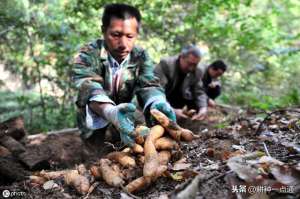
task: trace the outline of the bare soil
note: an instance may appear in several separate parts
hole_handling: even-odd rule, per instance
[[[187,120],[179,121],[180,125],[191,130],[195,133],[201,135],[201,138],[190,143],[181,143],[181,149],[188,162],[192,164],[192,169],[207,177],[206,179],[199,184],[196,198],[201,199],[214,199],[237,198],[225,177],[229,175],[229,169],[226,164],[227,157],[236,150],[233,146],[243,147],[246,152],[261,151],[265,151],[261,136],[268,136],[264,141],[268,151],[272,157],[291,165],[299,163],[300,160],[299,151],[287,143],[300,143],[300,113],[299,109],[288,109],[272,113],[252,113],[245,111],[242,113],[234,112],[227,114],[217,111],[211,112],[209,118],[204,122],[198,122]],[[20,198],[84,198],[84,196],[78,195],[72,188],[68,187],[58,180],[56,183],[62,186],[63,190],[45,190],[41,187],[32,187],[26,181],[12,182],[6,182],[5,186],[1,180],[0,193],[6,189],[10,191],[25,192]],[[154,183],[144,191],[135,194],[136,197],[145,198],[176,198],[176,193],[191,181],[191,179],[184,179],[181,181],[177,181],[168,177],[161,177]],[[102,181],[89,196],[89,198],[131,198],[127,195],[119,189],[111,187]],[[65,144],[64,147],[72,147],[70,151],[74,150],[74,154],[66,154],[66,156],[78,156],[75,162],[83,162],[88,165],[94,161],[95,157],[87,158],[83,154],[85,149],[81,149],[79,145],[73,145],[64,139]],[[286,194],[282,194],[271,192],[269,198],[289,198],[293,199],[300,198],[300,193]],[[74,162],[68,163],[68,158],[65,165],[58,165],[55,161],[46,168],[54,170],[60,168],[71,168]],[[54,135],[52,142],[50,139],[46,146],[57,148],[53,152],[61,153],[66,148],[60,148],[54,144],[50,144],[56,139]],[[47,153],[50,149],[46,147],[40,153]],[[25,171],[30,173],[34,171]],[[9,159],[7,165],[9,167]]]

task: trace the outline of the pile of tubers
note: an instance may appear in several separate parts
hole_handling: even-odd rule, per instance
[[[65,183],[73,187],[79,193],[84,195],[89,193],[93,190],[91,184],[95,181],[100,180],[104,180],[108,185],[121,188],[126,192],[130,193],[137,192],[145,188],[166,172],[173,153],[172,152],[180,150],[179,141],[191,141],[199,137],[195,135],[189,130],[182,128],[176,123],[172,121],[164,114],[157,110],[151,110],[152,116],[157,120],[160,125],[156,125],[149,129],[147,126],[137,126],[134,133],[136,143],[132,146],[124,149],[121,151],[115,151],[108,154],[98,161],[87,170],[83,165],[79,165],[76,169],[51,172],[42,171],[33,176],[30,176],[30,182],[33,184],[42,184],[49,180],[52,180],[58,178],[63,178]],[[142,136],[144,131],[149,131],[146,137]]]

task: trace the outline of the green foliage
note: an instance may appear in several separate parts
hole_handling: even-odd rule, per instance
[[[45,132],[56,129],[59,129],[63,127],[75,127],[75,123],[74,121],[75,115],[75,111],[73,106],[66,107],[63,108],[56,99],[50,96],[45,96],[45,102],[47,105],[46,113],[47,117],[44,119],[42,119],[43,115],[43,111],[41,105],[40,97],[39,93],[29,92],[16,92],[2,91],[0,94],[0,121],[4,121],[12,117],[22,114],[25,120],[26,129],[31,133]]]
[[[228,127],[230,124],[226,121],[227,122],[222,122],[215,125],[214,124],[214,128],[220,129],[224,129]]]
[[[279,95],[278,94],[274,96],[270,95],[267,95],[261,92],[242,91],[226,93],[222,95],[221,99],[224,103],[240,105],[247,106],[250,108],[261,110],[268,110],[290,106],[300,105],[300,92],[299,88],[292,88],[286,92]]]
[[[259,109],[270,109],[286,106],[299,105],[300,48],[299,44],[300,32],[299,26],[300,4],[299,0],[284,0],[280,1],[260,0],[213,0],[209,1],[199,0],[182,1],[174,0],[154,0],[114,1],[108,3],[117,2],[129,3],[141,9],[143,17],[143,27],[138,44],[147,49],[156,63],[161,57],[178,53],[181,47],[189,43],[196,43],[208,48],[209,52],[203,60],[208,63],[216,59],[224,59],[231,68],[223,79],[225,90],[221,100],[227,103],[241,105]],[[38,131],[71,126],[75,126],[74,107],[75,92],[72,87],[69,75],[71,67],[72,57],[81,45],[101,36],[100,28],[101,24],[100,17],[103,11],[103,7],[108,1],[96,0],[2,0],[0,10],[0,59],[8,70],[22,77],[23,87],[27,90],[32,90],[31,95],[14,93],[15,97],[9,98],[12,93],[5,94],[0,99],[5,101],[7,105],[1,105],[0,109],[5,106],[7,110],[12,110],[16,104],[20,107],[29,107],[33,103],[37,102],[41,105],[31,111],[38,122],[31,122],[32,129]],[[24,108],[21,113],[27,114],[28,109]],[[6,82],[0,81],[0,86]]]

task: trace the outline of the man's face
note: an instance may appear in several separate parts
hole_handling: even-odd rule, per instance
[[[180,64],[180,68],[182,72],[186,73],[195,71],[196,68],[201,59],[199,58],[201,57],[198,57],[192,54],[188,54],[188,55],[184,57],[185,56],[180,56],[180,61],[179,59]]]
[[[105,41],[108,48],[108,50],[113,57],[119,62],[123,61],[132,50],[133,48],[138,35],[138,23],[136,19],[134,17],[126,19],[125,20],[113,17],[111,19],[109,27],[104,31],[103,32]]]
[[[225,72],[221,69],[213,68],[214,67],[209,67],[208,72],[211,78],[217,78],[223,75],[224,73]]]

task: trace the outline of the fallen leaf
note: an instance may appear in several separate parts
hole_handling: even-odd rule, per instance
[[[197,175],[200,173],[193,170],[186,170],[182,172],[182,174],[183,178],[187,179],[193,177],[197,176]]]
[[[219,164],[218,163],[214,163],[203,167],[201,167],[201,169],[208,170],[218,170],[219,168]]]
[[[178,181],[183,181],[184,179],[182,175],[182,172],[176,172],[174,173],[170,173],[170,176],[173,180]]]
[[[248,181],[250,182],[254,180],[259,174],[258,170],[253,168],[246,164],[244,164],[237,162],[228,162],[227,164],[231,170],[235,172],[239,177],[240,178],[248,182]]]
[[[172,170],[176,171],[185,170],[191,167],[192,164],[188,163],[176,163],[178,164],[174,164],[174,167],[173,165]]]
[[[277,135],[276,135],[271,131],[263,131],[259,136],[258,138],[262,141],[278,142],[278,140]]]
[[[175,162],[174,164],[181,163],[186,163],[187,161],[188,160],[184,157],[180,159]]]
[[[246,154],[242,156],[237,156],[233,157],[228,160],[227,165],[232,171],[236,173],[239,177],[240,178],[248,182],[254,181],[256,177],[260,174],[258,169],[252,167],[246,160],[249,159],[254,159],[260,156],[260,153],[258,152],[254,153]]]
[[[265,193],[256,193],[252,195],[247,199],[269,199],[269,196]]]
[[[232,157],[244,154],[246,152],[240,151],[242,150],[238,150],[233,152],[225,151],[223,152],[221,156],[221,160],[223,161],[227,160]]]
[[[282,142],[281,144],[287,148],[287,149],[290,153],[294,153],[295,154],[300,153],[300,145],[295,143],[287,142]]]
[[[280,165],[284,165],[284,163],[276,159],[269,156],[263,156],[259,159],[259,163],[264,163],[273,164]]]
[[[168,194],[162,194],[157,198],[160,199],[168,199],[168,197],[169,199]]]
[[[269,125],[269,128],[274,130],[279,128],[278,125],[274,124],[275,125]]]
[[[199,189],[199,186],[198,186],[201,179],[201,176],[197,175],[191,182],[191,183],[186,186],[185,189],[181,190],[178,194],[177,192],[176,198],[178,199],[195,198],[197,193]]]
[[[241,145],[232,145],[232,148],[236,150],[240,150],[241,151],[246,152],[245,147]]]
[[[134,199],[125,193],[121,192],[120,197],[120,199]]]
[[[278,165],[274,165],[270,166],[270,171],[276,179],[278,181],[283,184],[291,186],[295,186],[300,184],[300,176],[299,172],[290,167],[289,167],[286,165],[282,166]]]
[[[295,169],[296,170],[299,172],[300,172],[300,162],[294,167]]]
[[[54,180],[50,180],[48,181],[43,184],[43,188],[46,190],[57,188],[60,186],[53,181]]]
[[[183,171],[180,171],[172,173],[169,173],[169,178],[170,176],[173,180],[178,181],[182,181],[189,178],[193,177],[199,174],[198,172],[191,170],[187,170]]]

